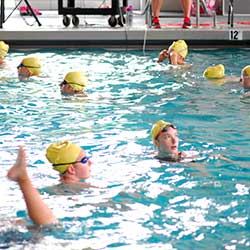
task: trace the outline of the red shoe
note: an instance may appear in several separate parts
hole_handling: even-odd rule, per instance
[[[184,20],[184,22],[182,28],[185,29],[191,29],[192,27],[191,21],[189,17],[185,17]]]
[[[159,22],[159,18],[158,17],[154,17],[152,21],[152,27],[156,29],[160,29],[161,27]]]

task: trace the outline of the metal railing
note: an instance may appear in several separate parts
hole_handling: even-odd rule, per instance
[[[196,0],[196,27],[199,28],[200,24],[200,0]]]

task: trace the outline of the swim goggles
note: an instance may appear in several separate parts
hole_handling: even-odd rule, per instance
[[[176,126],[172,125],[174,124],[171,124],[167,125],[164,127],[163,128],[157,135],[155,138],[156,141],[160,135],[165,132],[167,132],[170,127],[174,129],[177,129]]]
[[[75,85],[79,86],[84,87],[84,85],[77,83],[71,82],[67,82],[65,79],[64,81],[60,83],[61,88],[63,85],[71,84],[69,85]]]
[[[91,157],[86,156],[84,157],[79,161],[72,162],[66,163],[64,163],[52,164],[53,167],[64,165],[69,165],[73,164],[71,165],[78,163],[86,164],[90,158]]]
[[[20,63],[17,67],[17,69],[25,67],[28,68],[40,68],[40,66],[31,66],[25,65],[22,63]]]

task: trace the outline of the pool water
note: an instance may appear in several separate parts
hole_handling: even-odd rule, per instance
[[[0,127],[1,159],[2,169],[0,177],[1,184],[0,231],[0,249],[130,249],[178,249],[182,250],[197,249],[210,249],[245,250],[250,248],[250,199],[249,195],[250,181],[250,158],[249,149],[250,127],[250,104],[241,101],[241,87],[240,83],[215,84],[203,78],[202,73],[207,66],[219,63],[224,64],[228,76],[240,76],[241,69],[249,63],[250,49],[190,50],[186,62],[193,65],[189,70],[171,68],[166,64],[157,65],[156,61],[159,51],[127,51],[96,49],[43,49],[31,51],[11,50],[6,60],[6,65],[0,69]],[[85,148],[93,161],[91,183],[105,188],[94,188],[82,190],[67,195],[49,192],[51,186],[58,184],[58,175],[45,158],[45,149],[51,142],[69,140]],[[6,172],[16,159],[17,146],[25,143],[28,152],[29,160],[29,172],[34,184],[41,192],[43,198],[61,222],[60,227],[49,230],[39,229],[11,223],[14,218],[24,219],[30,224],[21,192],[16,184],[6,179]],[[196,163],[161,163],[154,158],[155,150],[150,137],[151,126],[159,119],[170,121],[178,127],[180,139],[180,150],[197,150],[201,157]],[[63,99],[60,94],[59,84],[68,71],[83,70],[88,76],[87,99]],[[16,67],[23,57],[31,54],[39,56],[43,64],[43,77],[35,78],[21,83],[17,78]],[[224,161],[212,156],[219,153],[233,161]]]

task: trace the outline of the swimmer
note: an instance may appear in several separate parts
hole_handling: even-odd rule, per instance
[[[0,41],[0,65],[4,63],[4,59],[8,53],[9,49],[9,45],[4,42],[5,41]]]
[[[25,57],[17,67],[18,72],[18,76],[19,80],[27,80],[29,77],[34,76],[39,76],[41,73],[41,63],[39,58],[35,57]]]
[[[193,159],[193,156],[188,156],[187,153],[178,150],[179,142],[178,132],[176,127],[172,124],[168,122],[162,120],[158,120],[152,127],[151,131],[151,135],[153,142],[157,149],[158,153],[156,157],[156,158],[160,160],[167,161],[179,162],[183,160],[188,158]]]
[[[200,159],[199,152],[195,151],[178,151],[179,141],[178,132],[176,127],[172,124],[162,120],[158,120],[152,127],[151,131],[151,135],[153,142],[157,149],[157,155],[155,158],[161,161],[175,162],[190,163],[194,163]],[[236,163],[225,156],[218,154],[214,154],[209,156],[209,158],[215,158],[226,161],[232,163]],[[197,164],[199,165],[192,165],[193,168],[196,168],[206,174],[206,171],[203,165]]]
[[[34,223],[38,225],[44,225],[56,223],[57,221],[56,217],[54,216],[52,212],[44,202],[41,197],[38,191],[33,185],[28,175],[27,170],[27,161],[26,152],[24,147],[20,146],[18,152],[17,158],[15,164],[8,170],[7,177],[11,180],[17,182],[22,192],[25,201],[29,216]]]
[[[230,76],[226,76],[225,73],[225,68],[223,64],[217,64],[219,65],[211,66],[207,67],[203,73],[203,77],[204,77],[209,80],[215,84],[220,85],[222,85],[226,83],[237,83],[239,82],[239,78],[238,77]]]
[[[250,65],[248,65],[244,67],[241,72],[241,76],[240,81],[242,84],[244,89],[250,91]]]
[[[63,141],[65,142],[54,143],[49,146],[46,151],[46,157],[51,164],[52,162],[53,169],[59,172],[60,176],[60,182],[65,183],[69,183],[76,184],[84,188],[86,187],[90,187],[90,184],[81,181],[90,178],[91,166],[91,162],[89,157],[87,156],[85,151],[79,146],[67,141]]]
[[[240,83],[241,82],[243,86],[243,97],[242,95],[241,99],[245,99],[244,102],[245,102],[249,103],[250,93],[250,65],[245,66],[242,70],[241,73]],[[247,97],[247,101],[246,101],[245,97],[246,99]]]
[[[160,52],[157,63],[160,63],[164,61],[166,59],[168,59],[170,64],[173,65],[184,65],[185,63],[185,59],[188,53],[188,47],[185,41],[183,40],[177,40],[179,41],[175,41],[169,46],[168,50],[165,49]]]
[[[79,71],[74,71],[76,72],[71,72],[67,73],[62,83],[60,83],[60,86],[61,94],[65,96],[88,97],[87,96],[84,91],[85,88],[88,82],[87,78],[84,73]]]

